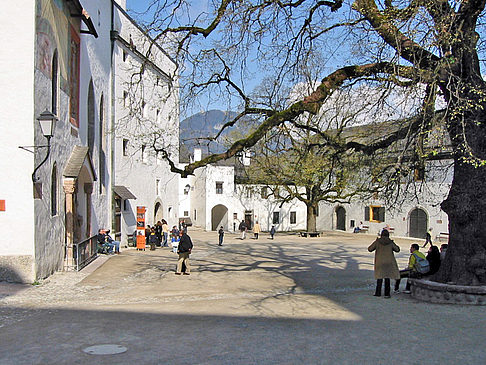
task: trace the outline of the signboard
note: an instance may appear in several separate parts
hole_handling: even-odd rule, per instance
[[[137,249],[141,249],[145,250],[145,219],[146,207],[142,206],[137,206],[137,226],[136,245]]]

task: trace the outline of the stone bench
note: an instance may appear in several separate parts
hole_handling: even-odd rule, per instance
[[[446,240],[448,243],[449,237],[449,233],[447,232],[440,232],[442,233],[438,233],[440,234],[436,236],[436,240],[440,241],[441,242],[443,241],[441,240]]]
[[[301,231],[300,234],[301,237],[320,237],[320,232]]]
[[[486,286],[465,286],[440,283],[422,279],[409,279],[411,284],[411,296],[417,299],[433,303],[454,304],[481,305],[486,305]]]

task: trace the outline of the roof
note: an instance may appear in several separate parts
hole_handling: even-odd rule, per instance
[[[98,38],[98,35],[94,25],[88,12],[84,9],[79,0],[67,0],[68,5],[70,8],[72,17],[76,17],[81,19],[81,20],[86,26],[89,30],[81,30],[81,33],[91,34],[96,38]]]
[[[82,146],[74,146],[73,150],[70,156],[63,173],[63,176],[73,178],[78,178],[86,159],[88,164],[88,167],[93,177],[93,180],[96,181],[97,180],[96,175],[92,161],[89,155],[89,148]]]
[[[127,187],[118,185],[120,186],[114,186],[113,188],[113,192],[121,198],[125,200],[128,199],[137,199],[129,190]]]

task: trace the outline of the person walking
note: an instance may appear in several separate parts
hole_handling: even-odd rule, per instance
[[[221,226],[218,232],[219,240],[219,244],[217,245],[221,246],[223,245],[224,231],[223,226]]]
[[[190,269],[189,256],[192,252],[193,244],[191,239],[185,231],[180,231],[179,236],[180,234],[180,239],[178,247],[178,251],[179,257],[175,274],[180,276],[182,273],[182,267],[184,263],[186,269],[183,275],[190,275]]]
[[[374,275],[377,282],[374,296],[381,296],[383,281],[385,281],[385,287],[384,298],[390,298],[390,279],[399,280],[400,274],[394,254],[394,252],[400,252],[400,248],[389,237],[389,231],[385,229],[382,229],[380,238],[378,238],[368,247],[368,251],[371,252],[375,251],[374,266]]]
[[[259,238],[259,233],[261,232],[261,228],[258,222],[257,220],[253,228],[254,238],[257,239]]]
[[[241,238],[243,241],[246,237],[247,225],[245,221],[243,219],[239,225],[239,229],[241,233]]]
[[[424,248],[425,248],[427,244],[430,244],[430,246],[434,246],[433,245],[431,237],[431,233],[429,233],[433,230],[432,229],[431,227],[426,233],[426,237],[425,238],[426,240],[423,246],[421,247]]]
[[[274,237],[274,236],[276,232],[275,226],[272,226],[270,232],[271,238],[273,241]]]

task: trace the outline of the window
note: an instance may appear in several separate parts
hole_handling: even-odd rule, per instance
[[[273,215],[272,224],[279,224],[280,218],[280,213],[278,212],[273,212]]]
[[[125,91],[123,93],[123,106],[126,107],[128,106],[128,93],[129,92]]]
[[[238,219],[238,217],[237,213],[233,213],[233,219],[236,220]]]
[[[268,197],[268,188],[266,187],[262,187],[261,190],[261,198],[263,199],[267,199]]]
[[[189,184],[187,184],[186,186],[185,184],[184,191],[184,195],[188,195],[191,188]]]
[[[79,127],[79,95],[80,73],[80,38],[72,26],[70,32],[70,48],[69,71],[69,109],[70,123],[74,125],[75,127]]]
[[[124,199],[126,200],[123,200],[123,210],[126,211],[129,209],[129,203],[128,199]]]
[[[141,159],[142,163],[145,163],[147,161],[146,150],[146,145],[142,145],[141,148]]]
[[[57,171],[57,165],[55,162],[52,169],[51,178],[51,216],[53,216],[57,215],[58,211],[58,204],[57,206],[58,200],[58,192]]]
[[[223,182],[216,182],[216,194],[223,194]]]
[[[148,109],[145,101],[142,101],[141,108],[142,106],[142,115],[145,119],[147,116],[147,109]]]
[[[425,177],[425,168],[423,167],[419,167],[414,170],[414,181],[423,181]]]
[[[197,216],[197,210],[194,210],[194,219],[196,222]]]
[[[105,166],[106,162],[105,157],[105,146],[104,123],[104,97],[102,94],[100,99],[99,114],[99,142],[98,146],[99,160],[99,178],[100,182],[99,189],[99,194],[103,194],[105,187],[106,183],[105,178]]]
[[[246,187],[248,188],[245,189],[246,193],[246,198],[250,198],[252,197],[252,193],[251,188]]]
[[[158,195],[159,195],[159,191],[160,179],[156,179],[155,184],[155,194]]]
[[[122,141],[123,147],[122,145],[123,151],[123,156],[128,156],[128,146],[129,142],[128,139],[123,139],[123,143]]]
[[[159,122],[159,119],[160,109],[156,109],[156,122]]]
[[[52,61],[51,72],[51,109],[53,114],[57,115],[58,113],[58,55],[57,48],[54,52]]]
[[[291,211],[290,214],[290,224],[296,224],[296,213],[295,211]]]
[[[188,215],[188,211],[184,211],[184,217],[187,217]]]
[[[385,208],[380,206],[369,206],[365,207],[365,221],[378,222],[384,222],[385,220]]]
[[[122,55],[123,58],[123,61],[126,62],[127,58],[127,53],[124,49],[123,53],[123,57]]]
[[[95,139],[95,99],[94,88],[92,80],[90,80],[88,89],[87,108],[87,121],[88,125],[87,134],[87,139],[90,155],[93,156],[94,147]]]

